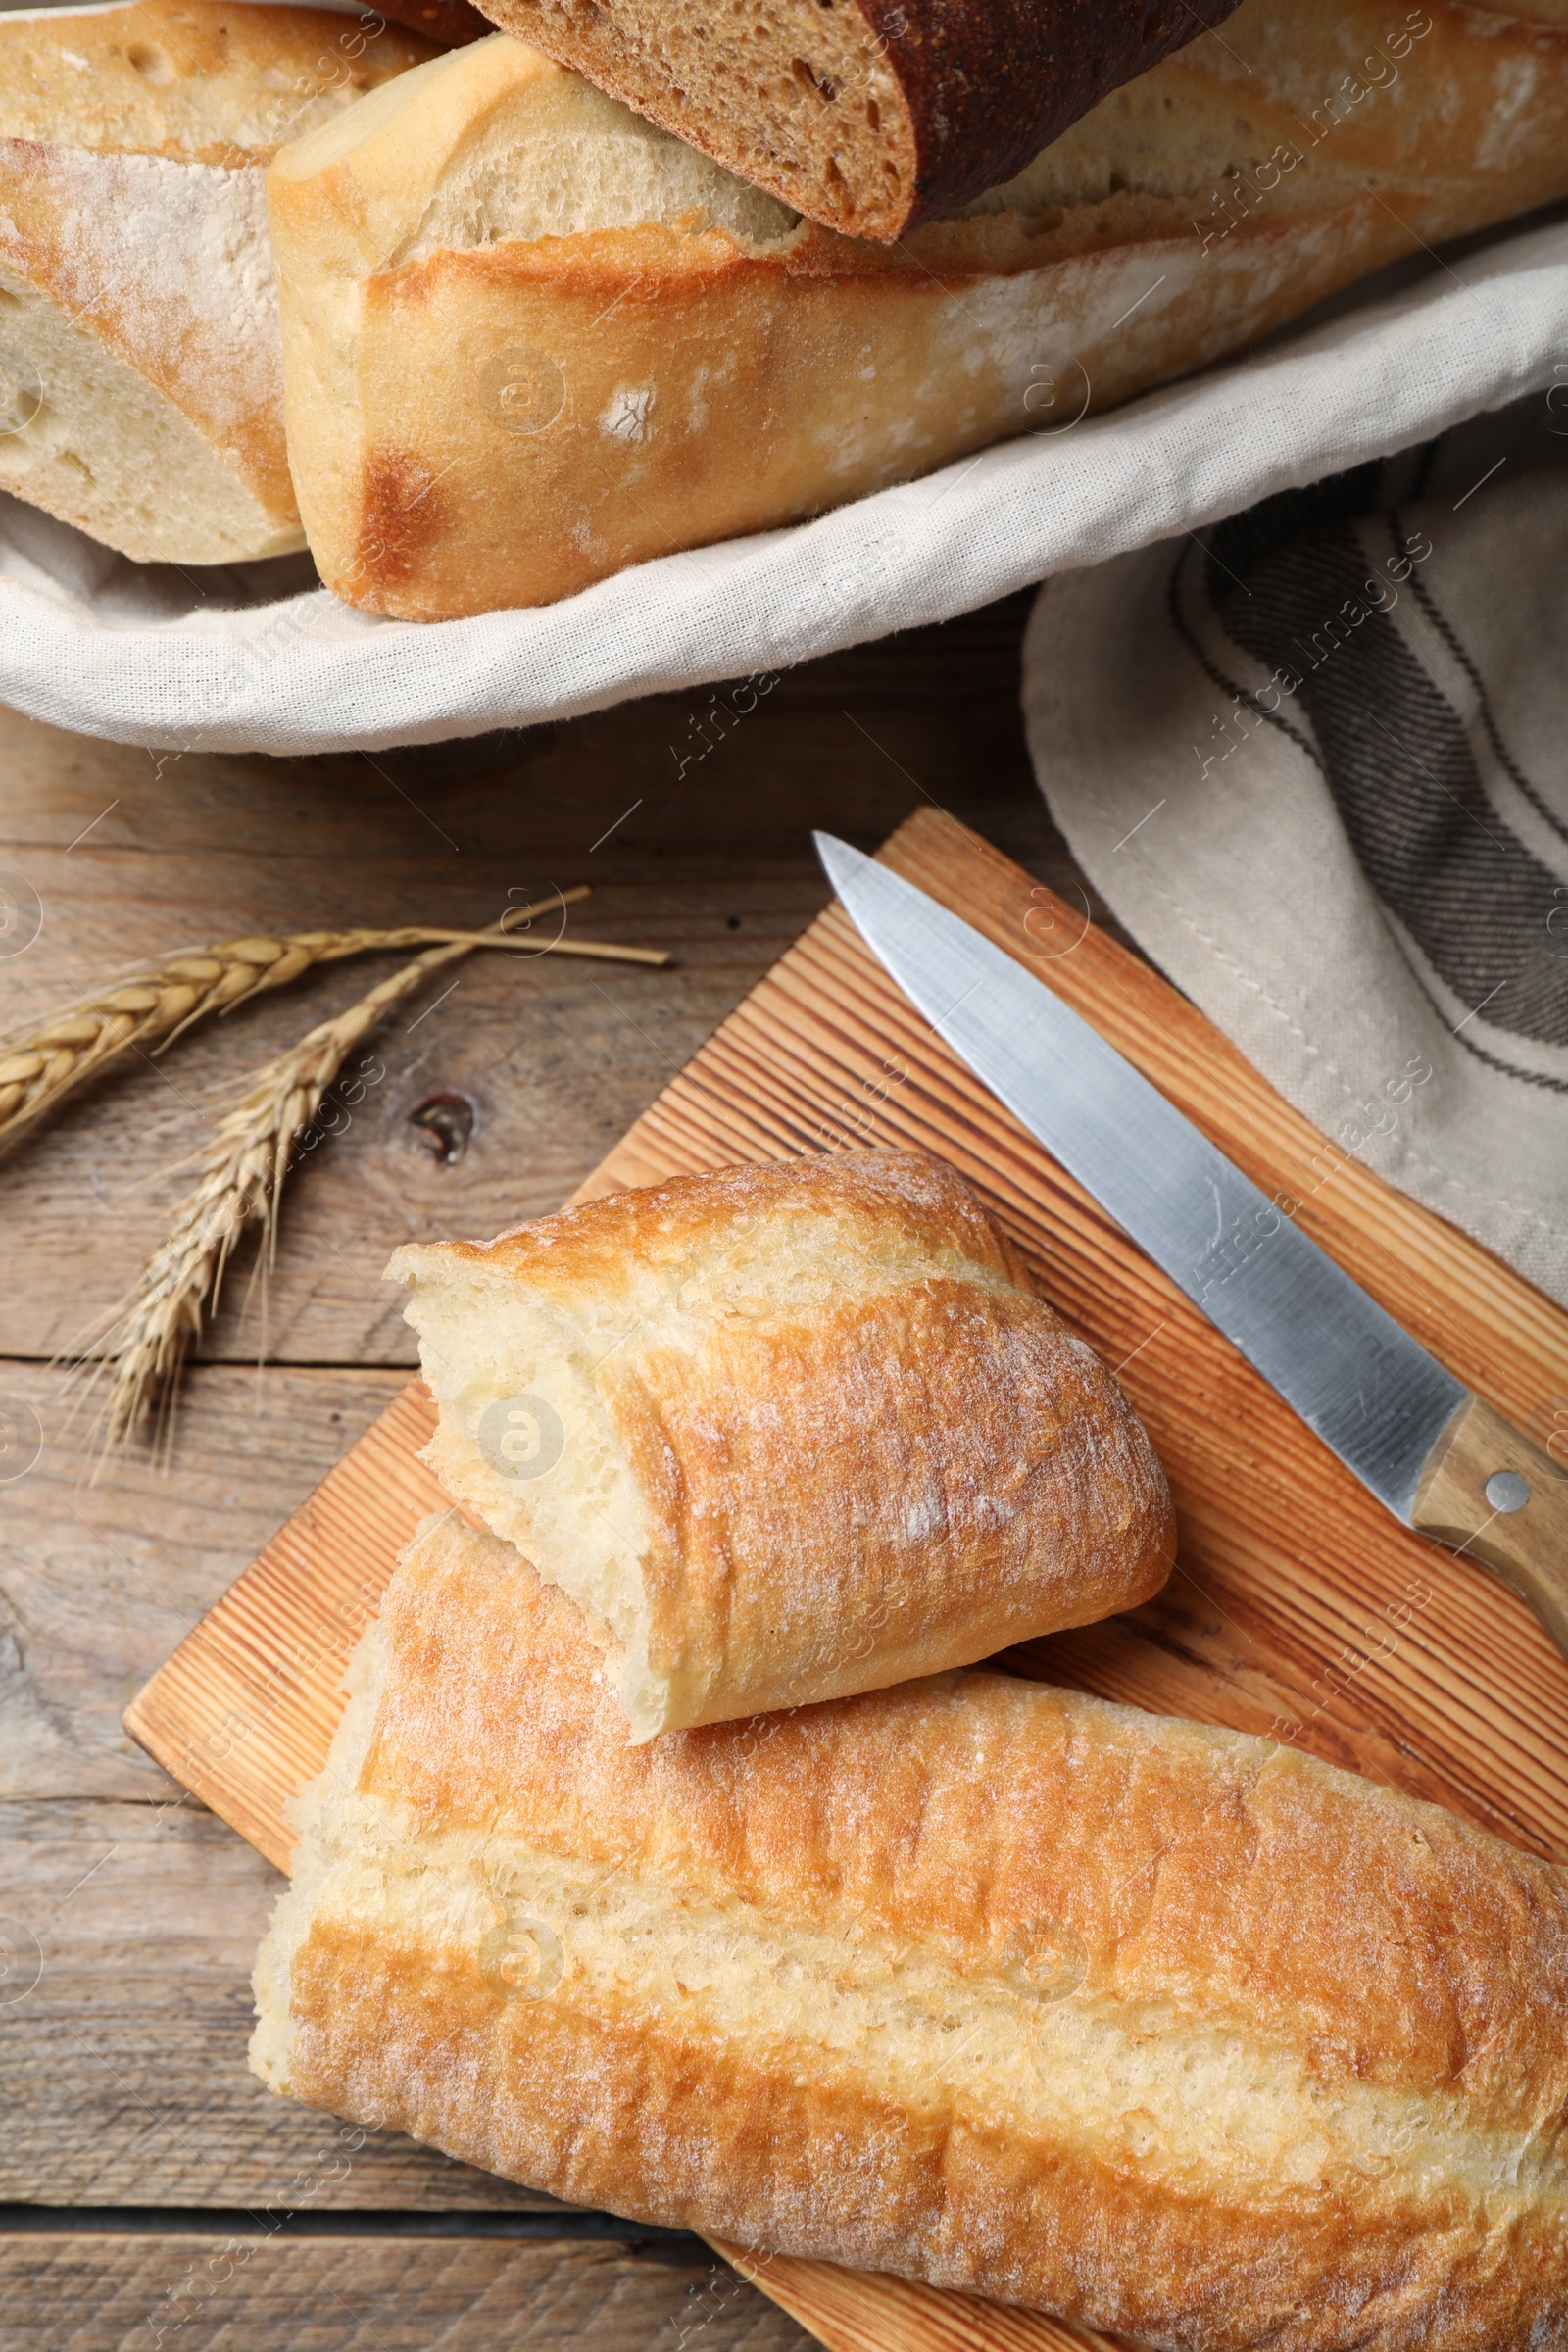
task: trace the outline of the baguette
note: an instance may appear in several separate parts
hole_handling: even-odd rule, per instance
[[[301,1805],[293,1876],[258,1960],[252,2067],[275,2089],[569,2199],[756,2247],[874,2269],[1044,2310],[1178,2352],[1559,2352],[1568,2338],[1568,1874],[1423,1805],[1268,1742],[988,1673],[962,1673],[630,1749],[574,1606],[496,1539],[445,1518],[420,1532],[353,1664],[356,1690],[323,1777]]]
[[[288,443],[306,527],[321,578],[346,602],[405,618],[430,620],[560,599],[638,561],[790,522],[1020,432],[1054,430],[1245,345],[1382,263],[1568,192],[1568,26],[1434,0],[1401,18],[1367,0],[1247,0],[1231,20],[1104,100],[1007,185],[890,249],[844,237],[799,217],[535,52],[497,36],[424,68],[279,156],[268,195],[282,294]]]
[[[608,1658],[634,1739],[876,1687],[981,1658],[1016,1642],[1135,1606],[1163,1584],[1176,1550],[1165,1480],[1142,1426],[1098,1359],[1027,1287],[979,1200],[944,1163],[897,1152],[858,1152],[663,1182],[525,1226],[489,1244],[410,1245],[394,1254],[387,1275],[404,1282],[441,1421],[425,1454],[449,1494],[526,1553],[580,1605]]]
[[[134,559],[203,565],[284,553],[304,545],[283,437],[279,329],[265,206],[265,168],[284,140],[341,115],[361,95],[434,53],[416,34],[311,8],[220,6],[213,0],[138,0],[135,5],[0,15],[0,486]]]
[[[1102,98],[1233,13],[1236,0],[849,0],[835,9],[815,0],[754,0],[743,10],[687,4],[672,12],[665,0],[486,0],[486,13],[500,28],[566,66],[811,220],[852,235],[891,241],[1005,182]]]

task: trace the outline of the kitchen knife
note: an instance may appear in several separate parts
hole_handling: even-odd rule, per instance
[[[1359,1479],[1399,1520],[1483,1561],[1516,1588],[1568,1655],[1568,1475],[1422,1348],[1293,1222],[1292,1204],[1269,1199],[1084,1019],[1002,950],[903,877],[828,834],[815,834],[816,848],[842,904],[868,945],[938,1034],[1209,1318]]]

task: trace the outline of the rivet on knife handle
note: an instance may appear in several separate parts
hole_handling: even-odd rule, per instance
[[[1411,1511],[1411,1525],[1482,1561],[1508,1582],[1536,1612],[1560,1648],[1568,1654],[1568,1475],[1488,1404],[1472,1396],[1440,1438],[1421,1475]]]

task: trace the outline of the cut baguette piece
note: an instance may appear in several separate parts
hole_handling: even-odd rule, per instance
[[[1232,14],[1238,0],[744,0],[725,8],[707,0],[485,0],[485,12],[502,29],[554,58],[814,221],[847,234],[890,241],[1004,182],[1103,97]]]
[[[1568,1873],[1453,1818],[1271,1742],[991,1673],[962,1673],[630,1749],[575,1608],[506,1545],[449,1516],[420,1531],[353,1664],[354,1698],[323,1775],[299,1805],[292,1876],[258,1960],[252,2068],[276,2090],[578,2203],[777,2252],[901,2274],[1187,2352],[1563,2352],[1568,2306]]]
[[[489,1244],[410,1245],[394,1255],[441,1419],[425,1455],[450,1494],[516,1544],[577,1601],[608,1652],[633,1739],[864,1690],[978,1659],[1013,1642],[1132,1607],[1163,1584],[1175,1552],[1174,1523],[1164,1479],[1143,1428],[1099,1360],[1023,1283],[997,1230],[964,1181],[943,1163],[895,1151],[859,1152],[671,1180],[527,1225]]]
[[[214,5],[212,0],[145,0],[145,4],[0,18],[0,485],[134,559],[206,565],[287,552],[305,544],[285,453],[275,287],[266,220],[265,168],[283,140],[345,112],[364,92],[432,54],[428,42],[385,27],[371,40],[355,21],[317,9]]]
[[[797,217],[568,73],[501,36],[438,60],[280,155],[269,177],[269,203],[281,290],[290,454],[311,548],[324,582],[348,603],[406,618],[431,620],[557,600],[635,563],[799,519],[1017,433],[1063,430],[1144,388],[1242,347],[1385,261],[1568,192],[1568,31],[1445,4],[1411,12],[1427,30],[1391,32],[1378,7],[1246,0],[1231,22],[1112,94],[1007,185],[891,250],[836,235]],[[1347,72],[1386,39],[1385,89]]]

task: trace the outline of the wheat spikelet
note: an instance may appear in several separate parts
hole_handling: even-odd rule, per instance
[[[422,926],[384,930],[363,927],[233,940],[178,956],[157,969],[119,984],[0,1050],[0,1147],[10,1143],[55,1107],[65,1096],[132,1048],[159,1053],[194,1023],[287,984],[314,966],[366,953],[431,944],[514,945],[518,926],[589,894],[585,885],[510,911],[497,929],[479,934]],[[527,943],[528,953],[565,953],[651,963],[667,961],[662,952],[562,939]]]
[[[172,1438],[172,1399],[185,1355],[217,1301],[227,1263],[240,1234],[255,1221],[262,1225],[265,1264],[274,1255],[280,1196],[297,1142],[310,1128],[345,1058],[393,1005],[411,994],[430,973],[479,948],[508,944],[510,931],[437,934],[435,944],[343,1012],[319,1024],[298,1043],[257,1069],[200,1155],[200,1177],[178,1207],[172,1231],[148,1263],[136,1287],[112,1313],[89,1377],[90,1386],[107,1374],[110,1386],[97,1422],[97,1476],[112,1451],[159,1414],[166,1446]],[[574,942],[574,952],[657,963],[668,961],[665,953]],[[329,934],[335,940],[355,939],[338,954],[390,944],[393,934]],[[530,906],[512,918],[514,922],[541,910]]]
[[[297,1044],[259,1068],[203,1152],[199,1179],[178,1207],[172,1231],[148,1263],[134,1292],[116,1311],[101,1369],[111,1370],[111,1388],[100,1417],[101,1459],[171,1400],[185,1353],[218,1298],[227,1261],[242,1231],[260,1220],[269,1256],[274,1248],[280,1193],[296,1141],[309,1128],[345,1058],[390,1006],[413,992],[430,972],[469,952],[465,944],[428,950],[344,1012],[318,1025]]]

